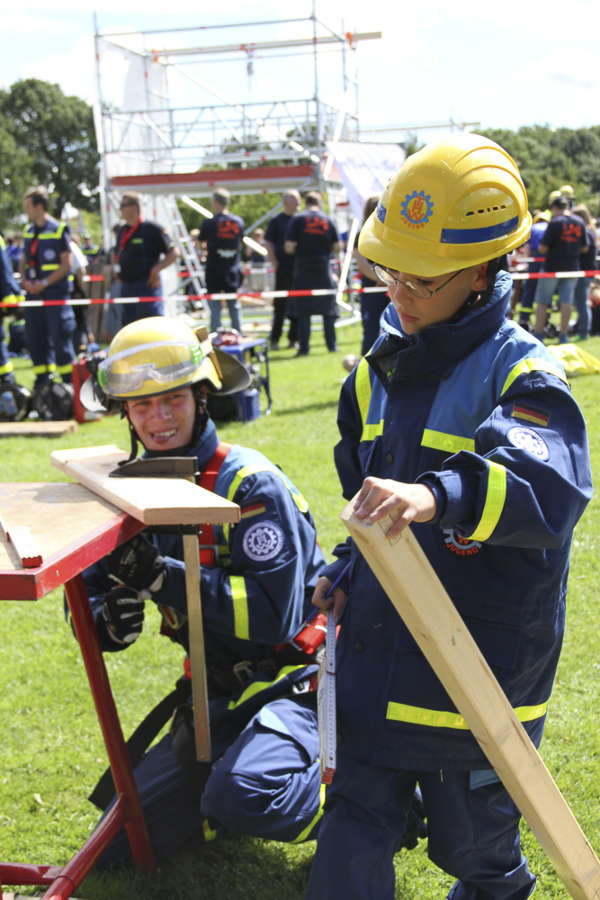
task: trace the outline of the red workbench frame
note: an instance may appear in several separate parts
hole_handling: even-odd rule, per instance
[[[111,687],[97,637],[87,593],[81,572],[142,530],[145,525],[127,514],[116,511],[106,523],[83,535],[62,551],[51,556],[37,568],[0,571],[0,600],[36,600],[58,587],[64,587],[104,740],[118,798],[114,806],[77,853],[63,866],[0,862],[0,899],[3,885],[49,885],[41,900],[66,900],[84,879],[106,847],[121,829],[125,826],[135,864],[147,870],[154,870],[155,863]]]

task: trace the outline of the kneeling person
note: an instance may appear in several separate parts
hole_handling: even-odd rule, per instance
[[[242,518],[239,524],[203,527],[200,537],[201,586],[213,755],[214,763],[195,763],[189,700],[177,713],[171,732],[146,753],[133,771],[156,859],[168,857],[190,841],[212,838],[224,830],[285,841],[301,841],[316,834],[322,810],[316,710],[314,644],[294,640],[304,629],[312,592],[324,563],[308,502],[287,476],[257,450],[220,442],[206,407],[206,394],[245,388],[248,373],[234,358],[199,341],[194,332],[180,321],[157,316],[132,323],[119,330],[95,376],[83,384],[82,401],[91,410],[119,403],[129,424],[133,459],[140,441],[147,456],[190,456],[196,460],[199,484],[239,504]],[[182,538],[175,534],[142,535],[127,543],[83,573],[102,650],[120,652],[132,644],[142,631],[145,601],[156,603],[163,617],[162,632],[189,651]],[[116,864],[131,860],[124,831],[106,850],[99,864]]]

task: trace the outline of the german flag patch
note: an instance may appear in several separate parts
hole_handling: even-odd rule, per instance
[[[266,512],[266,506],[263,504],[255,504],[241,509],[241,518],[242,520],[250,518],[254,516],[262,514]]]
[[[530,422],[531,423],[541,426],[547,426],[549,423],[549,415],[543,412],[527,407],[521,405],[515,404],[512,410],[512,417]]]

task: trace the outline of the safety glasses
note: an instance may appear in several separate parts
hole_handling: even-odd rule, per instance
[[[450,283],[462,270],[455,272],[444,282],[433,290],[426,287],[415,282],[410,279],[402,279],[395,276],[391,271],[384,267],[377,264],[372,264],[371,267],[376,277],[383,283],[390,287],[397,287],[402,286],[412,295],[420,299],[430,299]]]

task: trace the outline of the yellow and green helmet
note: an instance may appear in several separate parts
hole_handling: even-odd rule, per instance
[[[125,326],[115,335],[104,358],[98,363],[95,374],[84,382],[80,394],[82,405],[92,411],[106,410],[111,401],[119,402],[166,393],[203,381],[209,392],[223,394],[235,393],[248,387],[250,378],[246,368],[233,356],[214,347],[208,338],[200,339],[192,328],[180,319],[158,316],[138,320]]]

